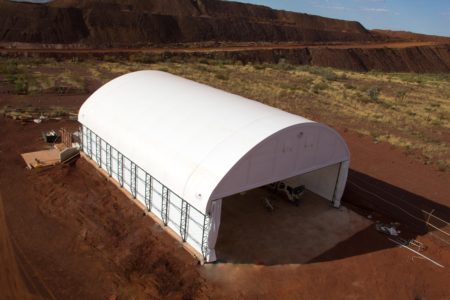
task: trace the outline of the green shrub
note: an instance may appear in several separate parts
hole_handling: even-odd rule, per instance
[[[404,102],[405,98],[407,94],[407,91],[405,90],[400,90],[402,91],[398,91],[396,94],[396,97],[399,102]]]
[[[17,76],[14,82],[16,92],[19,94],[28,94],[29,89],[28,82],[28,81],[24,76],[20,75],[21,76]]]
[[[345,88],[350,90],[354,90],[357,88],[353,85],[348,83],[345,83],[344,86]]]
[[[328,81],[336,81],[338,78],[337,74],[334,72],[328,69],[324,69],[324,72],[321,74],[323,78],[327,80]]]
[[[143,53],[140,54],[133,54],[129,56],[129,60],[133,62],[141,63],[146,64],[152,64],[159,60],[154,55]]]
[[[295,67],[291,64],[286,61],[286,59],[282,58],[280,59],[279,60],[277,66],[276,64],[277,69],[283,70],[286,71],[290,71],[295,69]]]
[[[328,81],[335,81],[339,79],[339,77],[332,69],[308,65],[303,65],[299,67],[299,70],[302,71],[308,72],[311,74],[320,76],[324,79]]]
[[[328,88],[328,84],[324,82],[321,82],[314,84],[312,88],[313,93],[318,94],[320,91],[325,90]]]
[[[367,94],[369,97],[373,102],[377,102],[379,100],[380,90],[378,87],[372,87],[368,89]]]
[[[253,66],[255,69],[256,70],[265,70],[267,68],[267,64],[263,64],[259,63],[258,64],[254,64]]]
[[[216,78],[220,80],[229,80],[229,75],[224,73],[218,73],[215,75],[215,79]]]

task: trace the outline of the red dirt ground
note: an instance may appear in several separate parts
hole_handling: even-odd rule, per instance
[[[2,273],[0,285],[0,293],[5,293],[7,288],[46,299],[113,299],[200,298],[327,299],[331,298],[362,299],[449,299],[450,265],[450,248],[427,233],[421,223],[391,205],[399,205],[412,215],[423,209],[436,208],[439,216],[450,220],[450,174],[434,171],[386,144],[374,144],[372,140],[346,130],[339,130],[346,140],[352,153],[352,162],[348,188],[343,199],[346,206],[365,216],[371,214],[374,220],[399,221],[403,235],[414,237],[429,246],[424,253],[446,267],[440,268],[395,245],[370,226],[305,264],[282,264],[273,266],[250,264],[214,264],[201,266],[174,240],[82,158],[73,167],[63,166],[45,170],[26,170],[19,153],[42,149],[43,145],[39,138],[41,131],[62,127],[77,128],[77,123],[70,121],[57,121],[38,124],[26,123],[0,118],[0,188],[7,224],[0,232],[7,232],[16,257],[9,251],[2,251],[2,262],[16,260],[20,273],[13,278],[22,278],[27,291],[19,285],[9,286]],[[390,202],[384,202],[369,193],[375,193]]]
[[[19,257],[19,265],[31,274],[33,284],[29,291],[47,298],[64,299],[102,299],[114,294],[128,299],[140,295],[151,298],[170,297],[180,298],[185,297],[190,298],[201,292],[203,282],[198,273],[197,262],[166,234],[139,209],[127,200],[120,191],[110,184],[85,161],[80,159],[74,167],[62,166],[46,170],[27,171],[17,153],[43,146],[38,139],[41,130],[64,126],[74,128],[74,122],[63,121],[55,123],[50,122],[42,126],[29,123],[25,125],[9,120],[1,120],[0,130],[3,137],[0,148],[2,165],[0,185],[11,238],[17,246],[16,253],[23,253],[23,258]],[[44,293],[33,288],[34,285],[43,286]]]

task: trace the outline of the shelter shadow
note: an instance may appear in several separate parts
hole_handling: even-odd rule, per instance
[[[397,247],[386,236],[376,231],[374,225],[375,221],[386,222],[398,222],[402,238],[413,238],[430,232],[439,233],[439,229],[445,228],[449,224],[438,220],[450,220],[450,208],[354,170],[350,170],[347,186],[343,198],[343,208],[338,210],[324,206],[322,198],[313,195],[310,202],[306,201],[297,208],[278,200],[279,213],[260,215],[253,199],[259,199],[265,194],[264,189],[257,189],[250,192],[252,197],[237,199],[238,195],[224,199],[222,224],[216,249],[220,262],[233,263],[271,265],[315,263],[340,259]],[[239,209],[227,210],[227,201],[234,201],[244,206]],[[291,219],[292,212],[300,214],[297,219]],[[254,203],[249,205],[243,204],[247,200]],[[434,211],[431,218],[427,212]],[[427,225],[427,221],[435,227]]]

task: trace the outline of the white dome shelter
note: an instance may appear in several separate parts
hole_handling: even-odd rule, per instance
[[[324,125],[236,95],[164,72],[156,71],[140,71],[121,76],[109,82],[97,90],[82,106],[79,113],[79,121],[82,125],[83,151],[169,227],[198,252],[209,262],[216,260],[215,245],[220,224],[221,202],[223,198],[244,191],[294,177],[305,185],[307,189],[331,201],[335,207],[339,207],[347,177],[349,162],[349,152],[345,142],[336,131]]]

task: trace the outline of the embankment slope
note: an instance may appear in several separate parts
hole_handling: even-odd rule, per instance
[[[98,47],[133,47],[159,43],[186,43],[216,41],[251,42],[286,42],[290,41],[303,42],[330,42],[373,41],[372,34],[359,23],[271,9],[267,7],[227,1],[207,0],[167,0],[145,1],[129,0],[123,1],[113,0],[99,1],[72,1],[58,0],[45,4],[16,3],[5,0],[0,0],[0,42],[42,43],[59,44],[76,43]]]

